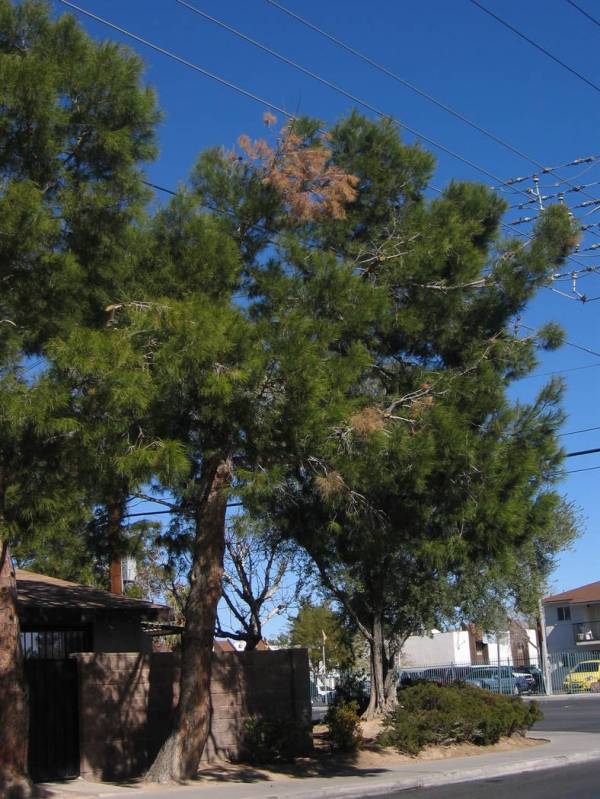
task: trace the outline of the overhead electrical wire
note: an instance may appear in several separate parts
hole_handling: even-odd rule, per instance
[[[64,5],[158,52],[218,83],[225,86],[250,99],[281,114],[288,119],[294,119],[295,115],[278,105],[223,78],[143,37],[75,4],[69,0],[58,0]],[[500,184],[505,183],[502,179],[486,169],[455,152],[441,143],[429,138],[416,129],[410,127],[393,118],[394,123],[437,148],[494,180]],[[297,68],[311,75],[321,82],[340,92],[349,98],[367,108],[382,118],[390,118],[388,115],[356,97],[340,87],[290,61]],[[530,242],[533,238],[520,231],[516,231]],[[582,299],[578,297],[572,297],[562,292],[556,292],[572,299]],[[172,190],[160,187],[161,191],[173,194]],[[578,264],[576,257],[571,255],[567,258]],[[530,196],[521,190],[514,189],[525,196]],[[286,58],[277,54],[277,57],[288,62]]]
[[[475,122],[457,110],[401,76],[384,65],[325,30],[306,18],[288,8],[276,0],[264,0],[268,4],[289,16],[309,29],[323,37],[350,54],[366,63],[443,110],[506,149],[539,168],[541,174],[553,174],[556,170],[594,161],[591,165],[578,174],[580,176],[595,166],[600,159],[600,155],[590,156],[574,160],[555,167],[547,167],[535,158],[481,125]],[[556,175],[559,180],[559,185],[563,183],[574,188],[574,184],[569,180]],[[193,9],[188,3],[182,3]]]
[[[373,105],[368,101],[358,96],[269,47],[238,30],[232,26],[195,7],[184,0],[175,0],[181,5],[200,16],[268,54],[283,63],[302,73],[355,103],[363,107],[382,119],[388,119],[399,128],[407,131],[434,147],[502,185],[511,186],[507,182],[484,167],[474,162],[440,142],[428,136],[421,131],[408,125],[403,121]],[[516,187],[511,188],[529,198],[529,194]],[[60,0],[69,5],[74,5],[66,0]]]
[[[572,342],[568,340],[565,340],[564,343],[569,346],[600,358],[600,352],[579,344]],[[533,328],[519,321],[519,326],[524,328],[529,331],[534,333],[537,331]]]
[[[576,473],[592,471],[600,469],[600,466],[592,466],[594,467],[589,467],[572,470],[560,473],[560,476],[574,474]]]
[[[61,3],[127,36],[225,86],[240,94],[280,113],[287,118],[295,116],[283,108],[213,73],[142,37],[66,0],[60,0]],[[341,88],[241,33],[233,28],[181,0],[176,1],[197,13],[269,53],[280,60],[292,66],[367,108],[382,118],[390,118],[388,115]],[[392,117],[395,124],[405,128],[415,135],[423,139],[432,145],[504,185],[510,185],[507,181],[503,181],[492,173],[467,159],[443,145],[413,129]],[[559,60],[546,50],[500,18],[476,0],[469,0],[475,5],[587,83],[600,92],[600,88]],[[510,149],[517,154],[521,155],[517,149],[502,141],[493,134],[463,118],[466,123],[479,130]],[[600,353],[584,346],[566,340],[567,345],[596,356],[600,357]],[[142,181],[150,187],[174,196],[177,192],[149,181]],[[600,452],[600,448],[567,453],[566,457],[573,457]],[[170,511],[151,511],[144,513],[127,514],[128,517],[158,515]],[[600,469],[600,466],[568,471],[562,474],[570,474]],[[427,97],[458,118],[463,117],[432,98]],[[589,428],[585,430],[562,434],[567,435],[594,430],[600,428]],[[286,9],[272,0],[266,0],[272,5],[277,6],[289,13]],[[575,367],[570,370],[559,370],[564,372],[586,367]],[[566,1],[580,10],[571,0]],[[387,70],[374,62],[378,69]],[[397,77],[401,82],[410,87],[408,83]],[[364,60],[371,60],[355,52]],[[536,331],[521,323],[522,327]],[[419,94],[427,95],[414,87]]]
[[[590,156],[580,157],[554,167],[545,167],[533,159],[528,157],[531,162],[541,167],[540,171],[532,174],[521,176],[517,176],[508,180],[507,183],[512,186],[537,177],[541,174],[552,174],[557,170],[572,167],[583,163],[592,164],[572,178],[576,179],[596,166],[600,159],[600,155],[594,155]],[[560,179],[558,184],[549,184],[549,187],[554,187],[563,183],[568,183],[567,179]],[[270,0],[265,1],[270,2]]]
[[[558,437],[563,437],[578,434],[600,430],[600,426],[594,426],[596,427],[591,427],[570,431],[564,433],[560,433]]]
[[[566,0],[566,2],[574,8],[580,13],[584,16],[590,21],[599,27],[600,27],[600,21],[594,17],[584,9],[577,4],[577,3],[572,0]]]
[[[536,49],[541,52],[564,69],[579,79],[600,94],[600,86],[572,67],[560,59],[548,50],[489,9],[477,0],[470,0],[471,3],[502,25]]]
[[[96,21],[168,57],[218,83],[231,89],[239,94],[255,101],[281,114],[287,118],[292,119],[295,115],[278,105],[257,95],[218,75],[209,71],[186,59],[102,17],[67,0],[59,0],[59,2]]]
[[[565,457],[574,457],[583,456],[591,454],[596,454],[600,452],[600,448],[593,448],[589,449],[567,453],[566,452]]]
[[[489,177],[495,179],[501,184],[509,186],[514,190],[530,199],[530,192],[524,191],[515,186],[511,185],[510,181],[504,181],[496,176],[484,167],[471,161],[442,144],[428,137],[419,131],[407,125],[393,116],[382,111],[366,101],[309,69],[238,30],[230,25],[200,9],[184,0],[176,0],[179,4],[201,17],[266,53],[271,56],[333,90],[345,97],[352,100],[383,119],[390,119],[397,127],[405,129],[426,141],[433,146],[443,151]],[[600,156],[590,156],[569,162],[569,165],[585,162]],[[576,256],[568,256],[576,263]],[[596,198],[592,198],[592,202],[596,202]],[[594,230],[593,234],[598,235]],[[534,163],[538,163],[530,159]]]
[[[532,163],[531,157],[515,146],[506,141],[491,131],[480,125],[418,86],[402,77],[397,73],[364,53],[358,50],[336,36],[326,31],[306,18],[288,8],[275,0],[265,0],[265,2],[281,11],[344,50],[402,85],[484,135],[523,159]]]
[[[590,364],[573,367],[545,372],[529,374],[518,379],[523,380],[545,377],[558,375],[578,371],[600,368],[600,363],[593,363],[595,364]]]

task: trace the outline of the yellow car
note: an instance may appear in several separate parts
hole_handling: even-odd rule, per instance
[[[590,690],[592,685],[600,681],[600,660],[587,660],[581,662],[567,674],[562,687],[569,692],[577,692]]]

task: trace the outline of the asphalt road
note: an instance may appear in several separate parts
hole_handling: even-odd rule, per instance
[[[600,795],[600,761],[590,763],[501,777],[434,788],[408,790],[386,795],[390,799],[444,799],[510,799],[515,796],[521,799],[598,799]]]
[[[545,718],[533,727],[533,731],[554,731],[600,733],[600,694],[581,697],[571,697],[565,696],[564,699],[540,700],[539,704]],[[600,799],[600,785],[597,793]]]

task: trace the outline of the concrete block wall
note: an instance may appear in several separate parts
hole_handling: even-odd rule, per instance
[[[141,774],[149,766],[169,731],[178,696],[179,669],[177,657],[170,653],[87,653],[77,655],[79,682],[79,724],[81,776],[88,779],[124,779]],[[235,760],[239,755],[244,721],[250,715],[272,718],[293,718],[299,728],[299,749],[310,749],[309,727],[311,715],[307,650],[290,650],[214,653],[211,686],[211,727],[203,760],[223,758]]]

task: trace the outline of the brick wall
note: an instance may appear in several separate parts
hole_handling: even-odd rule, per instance
[[[81,776],[90,779],[122,779],[141,774],[151,763],[169,730],[178,690],[178,664],[176,656],[170,653],[139,654],[129,653],[90,653],[76,655],[79,676],[80,740]],[[251,715],[267,717],[291,717],[297,721],[299,730],[307,730],[311,717],[307,650],[291,650],[214,653],[211,688],[211,729],[203,759],[213,760],[220,757],[234,759],[238,756],[244,719]],[[308,733],[300,736],[300,748],[310,748],[310,739]]]

